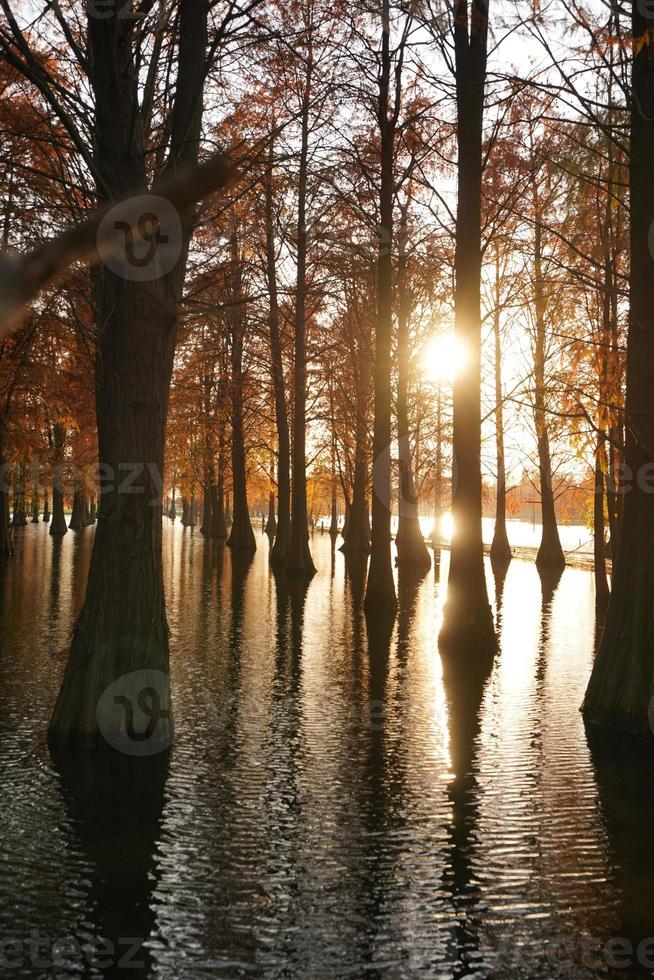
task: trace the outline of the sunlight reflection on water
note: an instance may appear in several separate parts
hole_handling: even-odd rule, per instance
[[[542,585],[533,564],[513,561],[503,584],[486,571],[501,629],[501,651],[489,676],[478,676],[469,663],[442,666],[437,647],[449,554],[419,583],[399,581],[399,615],[390,637],[373,623],[369,635],[361,609],[365,578],[318,532],[311,541],[319,574],[309,583],[275,581],[267,563],[268,541],[259,534],[253,564],[234,563],[228,551],[165,521],[165,565],[177,740],[169,761],[155,772],[56,771],[44,747],[44,733],[63,666],[62,651],[82,597],[93,532],[67,535],[55,552],[44,527],[27,528],[17,559],[5,570],[0,587],[0,808],[2,937],[23,939],[32,929],[51,941],[65,935],[92,946],[100,936],[144,936],[144,974],[168,977],[264,976],[591,977],[611,974],[598,950],[607,939],[646,923],[653,906],[647,889],[630,894],[627,868],[653,866],[646,835],[615,833],[616,794],[614,773],[590,753],[578,710],[592,661],[595,612],[592,574],[568,568],[557,588]],[[636,828],[654,814],[651,780],[638,783]],[[71,952],[57,975],[78,976],[80,955]],[[36,975],[23,960],[6,975]],[[621,815],[632,813],[630,800],[620,798]]]

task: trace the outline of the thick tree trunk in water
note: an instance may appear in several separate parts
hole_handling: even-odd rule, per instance
[[[269,298],[269,327],[271,354],[271,363],[277,435],[277,462],[278,514],[274,543],[270,553],[270,564],[278,568],[285,564],[290,537],[290,438],[285,389],[281,338],[279,320],[274,213],[273,173],[274,146],[272,140],[270,146],[265,200],[266,214],[266,270]]]
[[[345,503],[345,510],[342,529],[341,530],[341,536],[343,540],[340,550],[344,551],[347,542],[349,527],[351,503],[346,496]]]
[[[189,503],[187,498],[183,496],[182,501],[182,513],[181,522],[183,527],[185,528],[189,525],[190,521],[189,510]]]
[[[501,300],[500,285],[499,253],[496,249],[495,274],[495,305],[493,323],[495,362],[494,366],[495,380],[495,427],[496,449],[496,503],[495,526],[490,551],[491,562],[494,569],[510,563],[512,556],[506,525],[506,471],[504,441],[504,424],[501,359],[500,304]]]
[[[65,518],[64,509],[63,476],[63,456],[65,440],[65,431],[63,426],[57,423],[53,427],[53,441],[54,465],[52,499],[52,520],[49,531],[51,536],[60,536],[66,534],[68,530]]]
[[[335,539],[338,535],[339,530],[338,527],[338,508],[335,493],[332,495],[331,506],[330,525],[329,530],[330,538]]]
[[[8,468],[5,460],[4,451],[4,433],[3,428],[0,424],[0,558],[8,557],[13,554],[10,526],[9,509],[9,485]]]
[[[69,530],[77,531],[85,526],[84,517],[84,506],[83,491],[77,488],[74,492],[73,503],[69,525]]]
[[[277,524],[275,514],[275,495],[274,491],[269,491],[269,498],[267,520],[265,526],[265,532],[272,537],[275,535]]]
[[[35,524],[39,523],[40,517],[39,499],[37,487],[34,485],[32,495],[32,502],[31,523]]]
[[[630,307],[627,350],[626,430],[625,459],[631,479],[626,489],[618,552],[612,575],[612,587],[604,628],[583,705],[585,720],[652,737],[651,701],[654,694],[654,498],[651,475],[654,470],[654,412],[652,408],[652,375],[654,371],[654,259],[647,240],[654,217],[654,74],[651,67],[654,16],[643,17],[644,5],[634,4],[632,16],[634,41],[632,75],[630,182]]]
[[[211,496],[211,491],[209,483],[205,483],[203,490],[203,515],[202,524],[200,530],[203,536],[208,537],[212,537],[213,519],[213,512]]]
[[[480,312],[482,134],[488,21],[487,4],[482,0],[472,0],[470,33],[468,37],[468,0],[456,0],[454,18],[456,70],[458,155],[458,193],[455,259],[455,335],[467,353],[468,367],[453,380],[453,508],[454,530],[451,551],[447,599],[440,639],[443,648],[475,658],[485,659],[496,651],[496,637],[485,577],[482,529],[481,428],[481,321]]]
[[[231,235],[231,323],[232,327],[231,346],[232,388],[232,459],[234,510],[231,532],[227,542],[229,547],[243,551],[256,552],[256,543],[251,524],[247,496],[247,485],[243,414],[244,378],[242,362],[243,356],[245,313],[241,276],[241,262],[236,228]]]
[[[364,606],[365,612],[395,617],[397,602],[391,558],[391,403],[392,283],[393,272],[392,266],[394,175],[393,170],[396,114],[390,115],[390,87],[392,60],[390,45],[390,0],[382,0],[382,47],[379,83],[378,116],[381,144],[380,222],[377,264],[377,317],[375,335],[373,458],[371,554]]]
[[[225,506],[225,492],[224,488],[225,478],[224,473],[225,469],[222,441],[218,461],[218,481],[216,489],[216,497],[215,501],[216,515],[214,522],[214,535],[216,540],[225,541],[227,537],[227,524]]]
[[[412,306],[407,279],[407,258],[406,251],[408,231],[408,198],[402,212],[398,237],[399,241],[399,253],[398,284],[399,296],[398,325],[398,379],[397,402],[398,458],[399,473],[398,490],[398,527],[396,537],[397,567],[425,571],[431,567],[431,560],[420,524],[418,500],[415,490],[408,406],[410,354],[409,347],[409,317]]]
[[[594,557],[596,601],[603,604],[607,602],[610,594],[607,580],[606,561],[605,526],[604,513],[604,481],[602,464],[604,451],[604,438],[600,437],[596,452],[594,482]]]
[[[27,524],[26,505],[25,486],[25,473],[23,465],[19,464],[16,485],[14,489],[14,497],[12,521],[12,527],[25,527]]]
[[[49,741],[96,745],[107,741],[130,752],[146,753],[170,745],[173,728],[169,691],[169,643],[164,601],[162,559],[162,495],[166,417],[186,259],[192,227],[191,214],[182,214],[180,253],[171,272],[156,267],[160,253],[157,247],[150,281],[138,281],[127,263],[119,275],[104,265],[94,277],[98,338],[96,366],[96,407],[100,464],[114,475],[113,483],[102,492],[85,602],[75,626],[68,663],[49,729]],[[89,46],[96,111],[97,165],[102,175],[98,190],[118,196],[145,185],[144,149],[140,140],[138,80],[132,45],[134,22],[114,9],[108,17],[88,17]],[[176,93],[170,121],[171,143],[168,170],[193,166],[198,156],[207,37],[208,0],[182,0],[179,12],[179,42]],[[105,694],[119,678],[120,691],[112,698]],[[130,477],[129,492],[123,492],[124,474]],[[142,727],[147,738],[133,736]]]
[[[306,317],[307,283],[306,279],[307,251],[306,205],[307,195],[309,140],[309,116],[312,88],[312,74],[313,66],[311,42],[310,41],[302,108],[300,161],[298,181],[297,266],[294,342],[294,406],[292,460],[292,506],[289,542],[286,558],[286,568],[288,572],[297,575],[312,576],[316,571],[311,555],[309,546],[306,483]]]
[[[347,555],[361,554],[367,556],[370,552],[370,517],[368,503],[366,497],[368,478],[367,448],[368,434],[365,416],[358,413],[355,434],[355,454],[353,488],[353,495],[351,503],[346,501],[346,510],[342,532],[343,542],[340,550]]]

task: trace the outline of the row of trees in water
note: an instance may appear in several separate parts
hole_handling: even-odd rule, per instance
[[[625,378],[625,338],[648,337],[648,299],[637,294],[651,274],[649,190],[630,149],[629,130],[646,162],[652,126],[635,107],[631,84],[645,89],[650,19],[635,7],[631,28],[613,2],[595,12],[578,3],[562,5],[563,25],[589,45],[565,47],[562,23],[529,3],[516,5],[512,22],[489,19],[486,0],[459,0],[441,10],[429,3],[256,2],[181,0],[162,9],[137,4],[102,11],[74,3],[28,21],[20,3],[4,1],[2,122],[12,152],[2,162],[4,246],[19,248],[79,219],[95,206],[141,192],[146,231],[90,273],[78,264],[65,284],[44,290],[20,329],[4,339],[0,353],[0,464],[26,474],[28,454],[40,454],[39,476],[61,497],[60,472],[72,467],[73,498],[98,497],[98,523],[88,586],[50,733],[53,740],[96,741],[96,704],[108,680],[140,668],[167,674],[169,653],[161,568],[161,522],[166,448],[166,483],[187,505],[201,497],[206,537],[227,538],[226,499],[231,496],[230,547],[248,554],[256,547],[249,514],[253,495],[270,499],[271,565],[282,574],[312,576],[308,494],[322,480],[333,515],[344,506],[344,553],[370,557],[364,607],[373,616],[396,614],[390,519],[398,507],[397,564],[421,572],[431,563],[418,517],[422,509],[438,516],[451,492],[455,531],[442,648],[458,656],[489,658],[497,643],[484,572],[482,529],[483,466],[492,472],[496,489],[495,565],[511,560],[505,517],[508,491],[519,467],[533,473],[542,513],[541,571],[559,572],[565,561],[557,529],[556,500],[570,471],[593,474],[589,503],[594,531],[598,597],[607,600],[606,554],[618,561],[608,623],[598,661],[617,676],[629,661],[619,656],[635,594],[645,611],[649,577],[631,582],[633,553],[647,538],[649,499],[637,475],[646,463],[648,340]],[[208,148],[230,151],[230,186],[198,210],[188,202],[170,219],[157,192],[168,180],[193,168]],[[604,681],[586,703],[590,717],[643,726],[643,701],[610,700]],[[504,54],[514,35],[538,58],[518,77]],[[629,627],[631,654],[641,666],[649,657],[649,631]],[[450,381],[442,364],[451,330],[465,363]],[[9,552],[7,479],[0,489],[0,546]]]

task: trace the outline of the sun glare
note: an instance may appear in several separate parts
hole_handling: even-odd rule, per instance
[[[435,383],[452,381],[465,367],[468,359],[465,347],[459,341],[451,334],[447,336],[434,338],[426,344],[421,359],[422,374],[429,380]]]

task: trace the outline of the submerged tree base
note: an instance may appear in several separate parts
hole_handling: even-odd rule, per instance
[[[491,661],[497,651],[498,643],[491,606],[485,597],[476,601],[473,597],[462,594],[455,597],[449,595],[444,609],[443,621],[438,640],[440,653],[459,656],[478,662]]]
[[[146,756],[156,754],[171,747],[174,735],[168,667],[168,645],[167,628],[160,633],[158,643],[153,635],[149,644],[140,645],[127,635],[110,643],[96,643],[92,650],[78,626],[74,637],[62,686],[48,730],[49,747],[101,748],[107,746],[129,756]]]
[[[411,569],[418,571],[428,571],[431,567],[431,558],[418,519],[412,518],[400,517],[396,539],[396,545],[397,553],[395,563],[398,568]]]
[[[557,534],[555,537],[547,537],[544,535],[540,545],[536,559],[536,565],[539,571],[543,573],[553,574],[563,571],[566,565],[565,556]]]
[[[498,522],[496,524],[490,551],[491,564],[494,570],[502,568],[509,565],[512,559],[512,552],[505,526]]]

